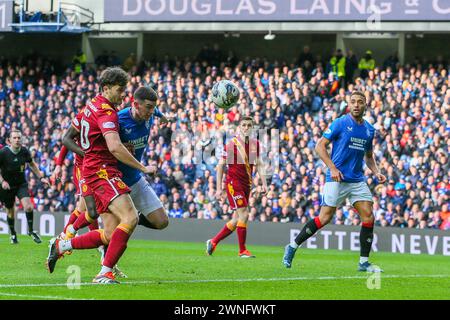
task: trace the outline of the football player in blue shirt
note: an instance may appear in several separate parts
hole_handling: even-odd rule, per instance
[[[326,181],[323,192],[320,214],[315,219],[308,221],[297,237],[284,248],[283,264],[290,269],[297,248],[321,228],[330,222],[338,207],[347,199],[360,215],[362,222],[360,234],[360,260],[358,270],[368,272],[383,272],[380,268],[374,266],[368,261],[373,239],[374,217],[372,211],[372,195],[365,181],[363,170],[363,160],[381,184],[387,179],[378,169],[372,149],[375,130],[373,126],[363,119],[367,106],[365,95],[359,91],[354,91],[350,97],[350,113],[342,116],[334,121],[324,134],[317,144],[315,150],[328,168],[326,176]],[[331,158],[327,151],[327,146],[332,142],[332,151]]]
[[[120,129],[120,136],[121,140],[132,152],[137,160],[141,160],[148,143],[151,128],[153,124],[155,116],[161,118],[161,122],[168,122],[167,118],[156,108],[157,98],[157,93],[149,87],[139,87],[133,94],[134,100],[131,107],[125,108],[118,113]],[[140,171],[119,162],[119,169],[123,174],[122,180],[130,187],[131,191],[130,195],[136,208],[139,213],[139,224],[152,229],[163,229],[167,227],[168,223],[168,216],[160,200],[146,179]]]

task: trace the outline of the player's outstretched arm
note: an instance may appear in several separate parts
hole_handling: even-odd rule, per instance
[[[62,169],[62,165],[66,156],[68,152],[67,146],[63,145],[59,153],[58,157],[56,161],[56,165],[51,177],[52,180],[57,179],[59,179],[61,176]]]
[[[365,155],[365,160],[366,164],[368,167],[377,178],[378,179],[380,183],[384,183],[386,181],[386,177],[382,174],[380,172],[377,166],[376,161],[374,155],[372,151],[368,151]]]
[[[266,178],[266,174],[264,169],[264,165],[261,159],[259,158],[257,161],[257,165],[256,167],[258,174],[262,181],[265,194],[267,191],[268,193],[268,188]]]
[[[220,199],[222,196],[222,187],[223,179],[224,167],[225,161],[222,159],[220,159],[217,165],[216,170],[217,174],[216,179],[216,198]]]
[[[121,162],[146,174],[152,174],[157,170],[152,166],[146,167],[139,162],[128,150],[123,144],[120,139],[119,133],[112,131],[108,131],[104,136],[109,150],[114,157]]]
[[[324,137],[322,137],[318,142],[315,148],[315,150],[318,154],[321,159],[330,170],[331,176],[334,181],[340,182],[344,177],[342,173],[340,172],[332,161],[330,156],[327,150],[327,147],[331,141]]]
[[[78,137],[79,137],[80,134],[72,125],[67,131],[64,136],[62,141],[64,146],[71,151],[77,154],[82,157],[84,157],[84,152],[77,144],[74,139]]]

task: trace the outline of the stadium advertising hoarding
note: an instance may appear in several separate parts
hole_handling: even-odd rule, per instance
[[[374,241],[372,247],[373,251],[398,253],[438,255],[450,256],[450,232],[446,231],[427,229],[423,230],[388,227],[376,227]],[[151,230],[138,226],[133,235],[134,239],[186,242],[203,242],[214,234],[213,230],[223,227],[223,220],[170,219],[169,227],[163,231]],[[330,249],[359,251],[359,227],[328,225],[314,236],[307,240],[303,247],[313,249]],[[299,233],[303,225],[296,223],[251,222],[251,228],[247,237],[249,245],[273,245],[281,248]],[[68,220],[70,215],[66,213],[36,213],[35,228],[42,236],[54,236],[63,230],[64,225]],[[27,234],[27,220],[24,213],[18,213],[16,221],[16,230],[22,234]],[[0,234],[8,234],[8,226],[6,220],[6,213],[0,212]],[[232,236],[224,240],[224,243],[236,243],[236,238]]]
[[[14,6],[13,0],[0,0],[0,32],[8,32],[12,31],[12,27],[9,26],[10,23],[12,23],[13,13],[13,4]]]
[[[105,0],[104,7],[104,22],[111,22],[220,22],[233,21],[248,22],[269,21],[292,22],[315,21],[327,21],[331,22],[346,21],[366,21],[370,20],[385,21],[450,21],[450,0]]]

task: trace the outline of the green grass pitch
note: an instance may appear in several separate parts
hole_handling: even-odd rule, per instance
[[[186,243],[131,240],[119,266],[130,277],[117,286],[91,285],[91,281],[100,268],[100,254],[95,250],[78,251],[59,261],[53,274],[49,274],[45,267],[48,238],[44,238],[43,244],[35,244],[28,236],[19,236],[20,245],[10,245],[8,235],[1,235],[0,240],[0,299],[106,299],[201,300],[270,300],[283,299],[292,300],[315,299],[450,299],[450,258],[445,256],[405,255],[375,252],[370,260],[385,270],[380,279],[367,279],[370,275],[356,271],[359,253],[343,251],[299,249],[291,269],[286,269],[281,263],[284,248],[272,246],[258,246],[249,244],[249,249],[256,255],[257,259],[238,259],[237,254],[237,245],[219,245],[213,257],[205,256],[204,243]],[[81,285],[77,288],[67,288],[68,277],[77,283],[76,273],[66,273],[74,270],[80,270]],[[368,281],[375,289],[368,289]]]

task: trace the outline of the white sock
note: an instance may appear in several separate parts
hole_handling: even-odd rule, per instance
[[[62,252],[68,251],[73,249],[70,240],[60,240],[59,243],[59,251]]]
[[[360,257],[360,262],[361,264],[367,262],[368,262],[368,257]]]
[[[113,269],[105,266],[102,266],[100,273],[101,274],[106,274],[107,272],[111,272],[112,270]]]
[[[292,240],[290,244],[291,247],[295,249],[296,249],[300,246],[294,241],[296,240]]]
[[[77,232],[73,227],[73,225],[69,225],[66,230],[67,231],[72,234],[75,234]]]

